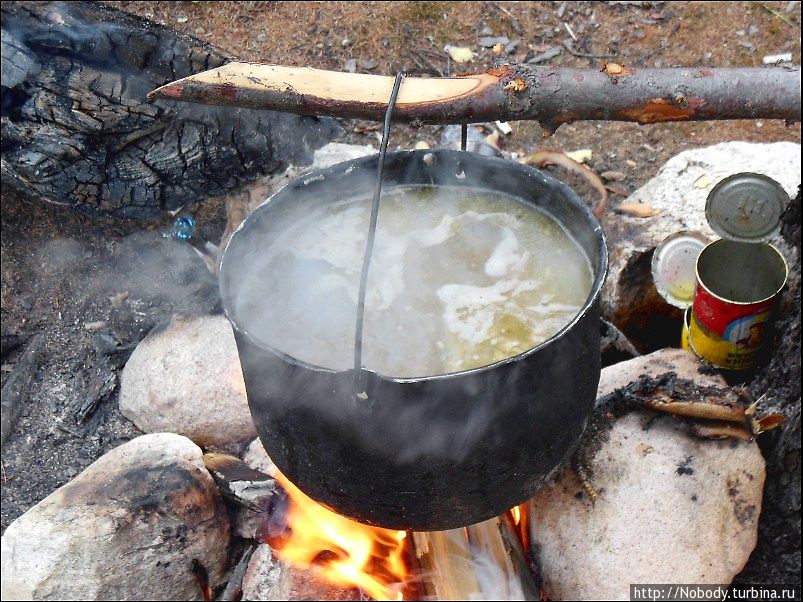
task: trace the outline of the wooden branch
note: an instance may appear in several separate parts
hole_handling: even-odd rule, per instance
[[[581,120],[612,120],[637,122],[643,124],[672,121],[774,118],[797,121],[801,120],[800,67],[635,69],[608,62],[602,69],[560,69],[527,65],[501,65],[481,74],[442,78],[407,77],[402,84],[394,116],[397,121],[433,124],[480,122],[498,120],[532,119],[540,121],[547,131],[554,131],[560,124]],[[235,62],[164,85],[149,94],[149,99],[170,99],[209,104],[221,104],[315,115],[382,120],[393,83],[392,77],[334,72],[307,68]]]

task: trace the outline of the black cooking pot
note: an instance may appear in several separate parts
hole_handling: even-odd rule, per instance
[[[600,372],[599,297],[607,267],[607,250],[602,229],[584,202],[570,188],[542,172],[521,164],[455,150],[396,152],[387,155],[383,187],[404,184],[466,186],[511,194],[539,207],[563,224],[587,254],[594,272],[593,286],[579,314],[551,339],[519,355],[484,367],[443,375],[415,378],[390,378],[365,369],[337,371],[309,365],[261,343],[247,332],[233,302],[242,278],[239,267],[253,258],[256,232],[263,236],[266,224],[281,222],[283,212],[300,205],[312,208],[373,191],[377,155],[347,162],[300,177],[255,210],[231,238],[222,259],[220,272],[222,297],[238,346],[252,417],[267,452],[280,470],[306,494],[335,511],[362,522],[388,528],[423,531],[455,528],[494,517],[531,497],[568,458],[578,442],[595,399]]]

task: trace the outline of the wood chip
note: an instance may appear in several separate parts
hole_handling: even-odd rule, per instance
[[[113,308],[117,308],[121,306],[124,301],[129,297],[129,291],[123,291],[110,297],[110,301]]]
[[[693,184],[694,189],[704,189],[709,187],[712,183],[711,178],[706,174],[702,174]]]
[[[574,151],[566,152],[565,155],[569,158],[579,163],[584,163],[592,158],[593,153],[591,149],[580,149]]]
[[[457,63],[465,63],[474,59],[474,53],[470,48],[447,45],[444,49],[449,55],[452,60]]]
[[[612,182],[605,184],[606,189],[618,196],[625,197],[629,197],[630,193],[627,188],[619,184]]]
[[[632,74],[632,70],[623,65],[617,63],[611,62],[606,62],[601,71],[610,76],[626,76]]]
[[[497,121],[495,123],[496,128],[504,135],[506,136],[512,133],[512,128],[507,122]]]
[[[522,79],[516,76],[515,78],[503,86],[502,90],[508,91],[512,91],[516,93],[524,91],[527,87],[526,82]]]
[[[625,213],[634,217],[645,218],[653,217],[661,213],[661,211],[656,209],[645,203],[621,203],[615,208],[617,212]]]
[[[604,171],[599,175],[605,180],[612,181],[623,181],[627,178],[626,174],[620,171]]]

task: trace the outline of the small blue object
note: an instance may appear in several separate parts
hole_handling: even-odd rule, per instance
[[[171,232],[171,236],[175,239],[183,241],[187,241],[192,238],[194,227],[194,218],[190,216],[185,216],[177,219],[174,223]]]

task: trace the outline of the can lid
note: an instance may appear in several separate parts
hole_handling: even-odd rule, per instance
[[[694,231],[682,231],[671,235],[663,240],[656,248],[652,260],[652,274],[657,291],[668,303],[676,307],[684,309],[692,306],[696,280],[696,266],[697,258],[710,241],[701,233]]]
[[[744,242],[765,242],[777,234],[780,228],[780,218],[790,198],[778,182],[761,174],[747,172],[732,175],[718,182],[708,195],[706,206],[706,217],[711,228],[724,238]]]

